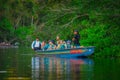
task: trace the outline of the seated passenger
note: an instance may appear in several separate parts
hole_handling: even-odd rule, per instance
[[[60,42],[60,37],[58,35],[56,38],[56,44],[59,44]]]
[[[40,43],[38,36],[35,41],[32,42],[31,46],[33,50],[41,50],[41,41]]]
[[[63,41],[64,49],[67,49],[67,45],[66,41]]]
[[[48,50],[54,50],[55,49],[55,45],[52,43],[54,43],[53,40],[50,40],[49,43],[47,51]]]
[[[67,48],[71,48],[71,41],[69,40],[66,41]]]
[[[43,40],[41,43],[41,49],[43,49],[43,48],[46,44],[45,40],[44,42]]]
[[[57,45],[56,49],[65,49],[65,43],[64,45],[63,40],[60,40]]]
[[[60,49],[61,43],[60,45],[60,41],[58,41],[57,44],[56,49]]]
[[[66,43],[62,40],[61,39],[60,44],[61,44],[60,49],[65,49],[65,47]]]
[[[41,43],[41,49],[43,50],[47,50],[49,45],[44,41]]]

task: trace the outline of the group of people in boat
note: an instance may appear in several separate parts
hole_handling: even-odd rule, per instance
[[[76,29],[74,32],[74,36],[73,36],[72,40],[65,40],[67,41],[61,40],[59,36],[56,37],[56,41],[52,40],[49,40],[48,43],[45,41],[40,42],[38,36],[35,41],[33,41],[31,46],[33,50],[44,50],[42,51],[47,50],[54,50],[59,49],[57,50],[62,49],[66,49],[75,48],[79,48],[80,46],[80,41],[79,43],[80,37],[79,33]],[[72,44],[73,42],[73,46]]]

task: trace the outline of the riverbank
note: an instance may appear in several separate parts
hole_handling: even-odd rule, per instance
[[[19,48],[19,46],[10,45],[6,45],[2,46],[0,44],[0,48]]]
[[[10,44],[10,43],[5,42],[1,42],[0,44],[0,48],[18,48],[20,46]]]
[[[20,46],[14,45],[9,44],[11,43],[6,43],[2,42],[4,43],[0,43],[0,48],[18,48]]]

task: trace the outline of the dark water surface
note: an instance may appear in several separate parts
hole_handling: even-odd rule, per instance
[[[32,51],[28,49],[0,49],[0,80],[120,80],[120,59],[106,58],[108,59],[102,58],[97,59],[79,58],[70,58],[72,59],[65,58],[47,57],[40,57],[37,55]]]

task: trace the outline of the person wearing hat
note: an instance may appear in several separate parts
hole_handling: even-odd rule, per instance
[[[55,49],[54,40],[49,40],[48,49],[46,50],[54,50]]]
[[[76,29],[74,32],[74,35],[72,39],[73,43],[73,48],[79,48],[80,46],[80,41],[79,43],[80,37],[79,33]]]

